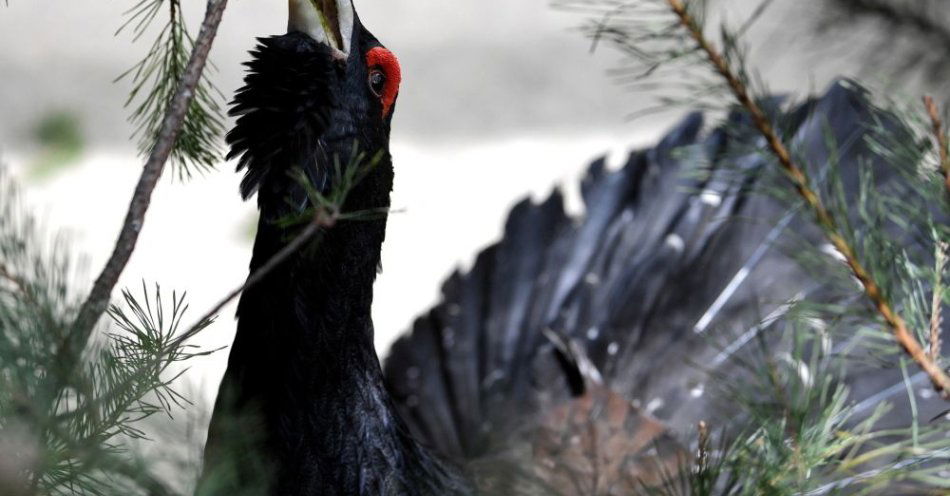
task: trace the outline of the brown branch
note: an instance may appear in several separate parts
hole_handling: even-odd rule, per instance
[[[705,420],[700,420],[698,424],[698,439],[697,458],[696,462],[698,471],[702,473],[706,472],[709,466],[710,437],[708,425]]]
[[[243,284],[234,289],[201,317],[186,331],[179,336],[172,345],[170,349],[176,349],[183,343],[192,337],[205,327],[209,321],[213,318],[226,306],[246,290],[262,281],[263,279],[311,240],[320,230],[332,228],[341,217],[339,210],[334,208],[330,210],[322,209],[317,210],[311,221],[307,223],[306,227],[289,243],[274,255],[262,266],[251,274]]]
[[[939,166],[944,179],[944,184],[948,195],[950,195],[950,156],[948,156],[948,140],[936,105],[933,99],[928,95],[923,98],[924,105],[931,121],[932,131],[938,148]]]
[[[943,393],[946,398],[950,392],[950,378],[940,366],[929,357],[902,319],[891,306],[878,284],[860,262],[854,250],[840,232],[836,220],[809,185],[803,169],[793,160],[789,151],[780,138],[761,107],[753,99],[746,85],[732,69],[727,61],[704,35],[700,26],[681,0],[666,0],[668,5],[716,71],[727,83],[738,102],[749,113],[756,128],[765,139],[771,152],[775,156],[799,195],[813,212],[819,225],[825,230],[828,240],[843,256],[852,273],[860,282],[866,295],[892,332],[896,340],[909,356],[927,373],[937,390]]]
[[[938,242],[935,252],[935,273],[936,275],[932,291],[932,302],[930,324],[930,359],[936,361],[941,357],[941,343],[940,334],[942,322],[942,280],[943,274],[946,264],[947,244],[942,242]]]
[[[107,308],[113,291],[135,248],[150,203],[151,195],[161,176],[166,162],[174,147],[188,109],[193,101],[213,41],[228,0],[209,0],[205,16],[191,54],[175,93],[166,111],[156,142],[147,159],[136,187],[123,225],[110,258],[95,282],[88,296],[80,308],[64,347],[61,351],[61,356],[75,356],[72,350],[85,345],[95,325]]]
[[[942,322],[942,276],[946,261],[946,247],[944,243],[938,242],[935,251],[935,265],[936,275],[932,292],[930,327],[930,346],[929,353],[931,360],[937,361],[940,357],[941,344],[940,333]],[[923,103],[931,123],[931,129],[938,151],[939,170],[943,178],[944,187],[947,194],[947,198],[950,199],[950,154],[948,148],[948,140],[938,108],[933,98],[929,96],[923,96]]]

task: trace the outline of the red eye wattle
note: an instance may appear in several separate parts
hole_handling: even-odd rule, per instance
[[[397,97],[401,80],[401,70],[398,60],[392,52],[382,47],[374,47],[367,54],[366,59],[367,65],[370,69],[369,74],[369,84],[372,92],[380,98],[383,109],[383,117],[388,116]]]

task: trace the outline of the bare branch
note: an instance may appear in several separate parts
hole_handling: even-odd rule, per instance
[[[87,298],[81,306],[70,333],[60,352],[61,356],[76,356],[69,351],[85,345],[96,323],[108,307],[112,291],[126,266],[133,252],[149,206],[151,195],[161,176],[166,162],[172,151],[187,111],[195,96],[197,86],[205,66],[210,49],[228,0],[209,0],[205,17],[189,60],[173,98],[169,104],[156,143],[146,162],[135,190],[123,225],[111,256],[93,286]]]
[[[813,212],[819,225],[825,230],[828,240],[843,256],[852,273],[860,282],[866,295],[891,330],[896,340],[909,356],[928,374],[936,389],[946,397],[950,394],[950,378],[924,350],[902,319],[891,306],[880,287],[858,259],[856,252],[840,232],[836,220],[809,185],[803,169],[793,160],[789,151],[780,138],[762,109],[753,99],[746,85],[718,50],[705,36],[699,24],[681,0],[666,0],[670,8],[718,74],[724,79],[737,101],[749,114],[756,128],[766,141],[771,152],[775,156],[799,195]]]

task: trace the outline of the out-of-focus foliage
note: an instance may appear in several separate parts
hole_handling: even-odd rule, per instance
[[[84,141],[82,136],[81,125],[76,115],[66,111],[59,111],[48,114],[35,125],[33,132],[34,139],[42,146],[63,149],[78,152],[83,147]]]
[[[45,115],[36,123],[31,132],[33,141],[40,147],[39,156],[32,167],[31,175],[35,177],[43,177],[75,162],[82,154],[85,144],[80,120],[76,114],[63,110],[58,110]]]
[[[143,285],[141,297],[124,291],[122,304],[110,307],[111,325],[75,357],[64,357],[66,340],[78,303],[74,288],[77,275],[65,238],[46,236],[34,216],[21,208],[16,186],[6,174],[0,177],[0,494],[166,494],[170,491],[152,473],[149,466],[129,448],[132,440],[146,438],[141,422],[157,414],[171,415],[189,403],[173,386],[184,370],[176,364],[207,353],[174,340],[187,308],[183,294],[164,295],[157,285],[152,290]],[[78,364],[68,368],[63,364]]]

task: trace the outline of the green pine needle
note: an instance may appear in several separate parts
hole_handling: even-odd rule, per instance
[[[141,0],[125,13],[126,21],[117,32],[131,30],[134,40],[141,38],[160,16],[163,7],[168,7],[168,15],[143,59],[116,79],[130,79],[133,86],[125,105],[132,110],[129,119],[134,126],[134,136],[138,138],[140,152],[145,155],[149,154],[157,142],[163,119],[176,91],[194,45],[194,39],[188,31],[178,0]],[[209,79],[206,71],[200,80],[171,154],[171,160],[180,179],[190,178],[194,172],[203,173],[213,168],[220,159],[220,141],[224,128],[224,119],[221,102],[224,98]]]

